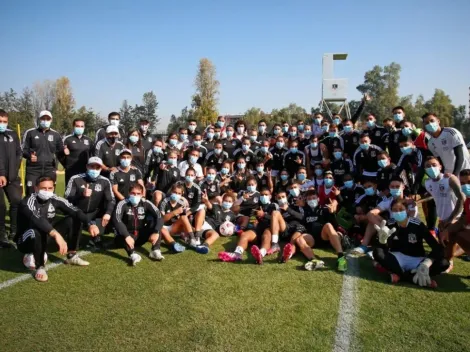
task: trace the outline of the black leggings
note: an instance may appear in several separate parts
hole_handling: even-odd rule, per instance
[[[10,234],[15,235],[17,230],[17,226],[18,208],[20,202],[22,198],[23,192],[20,179],[18,177],[17,179],[0,189],[0,235],[6,233],[6,211],[5,194],[10,204],[9,214],[10,216]]]
[[[376,261],[384,268],[392,273],[396,274],[402,278],[410,280],[413,276],[410,271],[404,272],[401,267],[397,259],[394,255],[389,252],[388,248],[384,247],[379,247],[374,249],[373,254],[375,262]],[[450,263],[447,259],[442,258],[433,261],[429,271],[431,277],[438,275],[445,271],[449,267]]]
[[[428,201],[426,205],[427,205],[426,224],[428,229],[433,231],[435,227],[437,222],[437,213],[436,204],[434,200],[429,200],[431,201]]]
[[[35,262],[37,268],[44,266],[44,254],[46,253],[49,234],[33,228],[26,231],[22,234],[18,235],[16,240],[19,251],[25,254],[34,254]],[[65,218],[55,223],[54,229],[60,233],[64,239],[68,238],[71,228],[67,222]]]
[[[71,237],[67,238],[68,250],[73,252],[79,249],[79,244],[83,229],[83,223],[77,219],[68,216],[65,220],[67,224],[71,229]],[[95,221],[96,225],[100,231],[99,235],[91,239],[95,243],[101,242],[101,236],[112,231],[106,231],[111,225],[111,219],[109,222],[107,227],[105,229],[102,225],[102,218],[97,216],[98,211],[94,213],[86,213],[89,219]]]

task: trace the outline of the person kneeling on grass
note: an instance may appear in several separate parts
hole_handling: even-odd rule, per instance
[[[343,252],[342,243],[342,234],[334,230],[337,226],[334,214],[334,207],[331,203],[323,207],[319,205],[319,199],[316,190],[308,190],[306,200],[307,204],[304,208],[304,222],[307,232],[293,239],[294,243],[301,251],[309,261],[304,267],[308,270],[312,270],[324,266],[323,262],[316,259],[312,247],[327,247],[332,246],[336,252],[338,257],[337,264],[337,270],[343,272],[347,270],[347,262]]]
[[[283,249],[282,253],[281,262],[285,263],[292,257],[295,252],[295,247],[294,242],[297,237],[306,232],[305,228],[302,224],[304,215],[303,208],[299,206],[289,206],[286,192],[281,192],[277,194],[277,201],[280,209],[272,212],[270,229],[272,234],[272,243],[277,244],[281,236],[281,239],[289,241]]]
[[[271,235],[270,228],[272,212],[279,209],[279,206],[275,203],[271,203],[271,191],[267,188],[263,188],[260,194],[260,204],[253,210],[257,220],[256,228],[243,231],[240,235],[234,252],[220,252],[218,255],[219,259],[225,262],[230,262],[241,261],[244,252],[248,247],[249,243],[258,242],[258,245],[261,241],[261,249],[256,245],[251,246],[251,252],[257,263],[262,265],[264,256],[277,253],[280,251],[278,242],[271,246]]]
[[[18,217],[18,232],[14,239],[17,244],[19,251],[25,254],[23,260],[24,265],[28,268],[33,270],[36,269],[34,278],[38,281],[44,282],[48,280],[48,276],[45,269],[45,263],[47,259],[46,253],[48,236],[52,237],[58,245],[60,254],[65,255],[67,252],[67,244],[62,235],[68,239],[71,229],[67,221],[57,219],[56,210],[77,219],[81,222],[88,225],[88,231],[93,237],[100,233],[96,225],[90,223],[88,217],[80,210],[72,205],[66,200],[54,194],[54,180],[49,177],[42,177],[37,179],[36,183],[35,192],[23,199],[20,203]]]
[[[407,203],[402,199],[394,199],[391,205],[391,215],[397,224],[390,228],[386,226],[386,222],[384,219],[380,225],[375,225],[379,241],[379,247],[375,248],[373,252],[374,259],[386,270],[390,272],[391,276],[391,282],[396,283],[401,279],[412,281],[420,286],[432,287],[433,288],[437,287],[437,283],[431,278],[445,271],[450,265],[448,260],[444,259],[444,249],[431,234],[427,228],[419,219],[408,217],[407,208]],[[431,252],[427,257],[424,249],[423,240],[431,247]]]
[[[145,188],[139,184],[135,184],[130,187],[129,194],[129,198],[121,201],[117,204],[113,218],[113,222],[116,233],[115,241],[118,248],[125,248],[131,262],[134,266],[141,261],[141,256],[135,252],[135,248],[149,242],[153,245],[149,257],[156,260],[160,260],[164,259],[161,253],[160,247],[161,239],[160,232],[163,225],[163,221],[159,211],[151,202],[142,198],[145,193]]]

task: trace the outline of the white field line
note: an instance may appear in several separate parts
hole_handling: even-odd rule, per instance
[[[33,274],[24,274],[9,280],[0,283],[0,291],[23,281],[30,279],[34,278],[33,277],[34,271]],[[63,260],[61,261],[57,261],[50,264],[46,265],[46,270],[48,271],[53,269],[63,264],[64,264]],[[82,251],[77,254],[81,257],[91,254],[91,252],[89,251]]]
[[[354,336],[357,317],[357,284],[359,273],[358,259],[353,257],[348,257],[348,269],[345,274],[343,280],[342,292],[341,297],[335,337],[335,341],[333,351],[336,352],[346,352],[353,351]]]

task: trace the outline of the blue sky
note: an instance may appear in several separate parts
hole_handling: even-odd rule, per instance
[[[468,19],[470,0],[439,1],[435,0],[358,1],[244,1],[201,0],[197,1],[88,1],[41,1],[7,0],[2,3],[0,92],[12,88],[19,91],[37,81],[65,76],[70,78],[77,104],[92,107],[103,115],[118,109],[125,98],[132,104],[139,103],[144,92],[153,90],[157,95],[163,128],[172,113],[178,114],[184,106],[189,105],[199,58],[206,57],[214,61],[221,84],[219,110],[223,114],[241,113],[254,106],[270,111],[294,102],[308,109],[318,105],[321,95],[321,59],[324,52],[348,52],[348,60],[336,65],[335,76],[350,78],[350,98],[360,98],[355,87],[363,81],[364,73],[375,65],[386,65],[393,61],[402,64],[400,95],[422,94],[428,99],[436,88],[444,89],[456,104],[467,104],[470,82],[469,47],[470,23]]]

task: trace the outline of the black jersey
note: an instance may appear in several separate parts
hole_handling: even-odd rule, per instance
[[[209,152],[213,150],[215,145],[215,139],[209,140],[207,139],[202,141],[202,146],[204,146],[207,150],[207,152]]]
[[[257,182],[258,189],[268,188],[268,177],[264,171],[261,175],[258,173],[257,173],[253,175],[255,178]]]
[[[408,223],[406,227],[396,226],[397,229],[395,233],[390,236],[387,243],[390,251],[393,252],[399,252],[412,257],[425,257],[426,253],[424,248],[423,241],[427,243],[431,249],[430,258],[437,259],[442,258],[444,254],[443,248],[431,234],[425,225],[417,218],[409,218]]]
[[[377,188],[379,191],[383,191],[389,188],[389,185],[391,180],[396,173],[396,166],[393,164],[391,164],[384,168],[379,168],[377,172]]]
[[[116,141],[114,145],[110,145],[107,139],[102,139],[96,144],[95,149],[95,156],[99,157],[103,162],[104,165],[109,168],[116,167],[119,165],[119,158],[121,150],[124,149],[124,145],[120,142]]]
[[[314,149],[310,146],[306,147],[304,150],[305,154],[309,156],[311,166],[315,166],[315,165],[323,162],[323,157],[324,159],[323,152],[319,146],[315,149]]]
[[[245,190],[239,193],[239,198],[237,202],[238,203],[240,204],[240,214],[247,216],[250,216],[252,213],[252,211],[259,207],[260,201],[259,202],[260,194],[260,193],[256,191],[252,194],[250,195],[248,199],[244,199],[243,195],[249,192]]]
[[[229,210],[224,210],[220,205],[216,204],[212,204],[212,208],[207,210],[205,221],[216,231],[218,232],[221,224],[227,221],[232,223],[236,223],[235,222],[237,215],[233,211]]]
[[[284,161],[284,156],[288,149],[284,148],[278,149],[276,146],[269,149],[269,151],[273,157],[271,161],[271,164],[272,170],[276,170],[279,171],[283,169]]]
[[[201,145],[200,147],[196,147],[192,146],[188,148],[184,154],[184,156],[183,160],[189,161],[189,156],[192,151],[195,150],[199,151],[199,157],[197,163],[201,164],[200,165],[204,163],[205,158],[208,153],[208,152],[207,148]]]
[[[329,155],[333,155],[334,149],[337,148],[341,148],[341,150],[344,150],[344,141],[342,137],[341,136],[331,137],[329,136],[322,140],[322,142],[327,148]]]
[[[371,144],[367,150],[363,150],[362,148],[358,148],[354,154],[353,159],[353,163],[358,177],[365,176],[372,177],[376,177],[377,171],[379,167],[377,163],[377,157],[378,153],[382,151],[382,149],[375,145]]]
[[[182,186],[184,189],[184,196],[188,202],[191,213],[194,214],[202,203],[202,193],[201,189],[198,184],[194,183],[194,182],[190,185],[188,186],[185,181],[181,181],[177,183]]]
[[[142,174],[140,170],[136,168],[130,168],[126,173],[121,167],[117,167],[117,171],[111,173],[109,178],[113,186],[116,185],[118,186],[118,192],[122,194],[126,199],[129,195],[129,191],[131,186],[136,183],[140,180],[142,180]]]
[[[360,132],[356,130],[352,131],[348,133],[344,132],[340,135],[343,139],[344,143],[344,153],[348,155],[351,159],[352,157],[359,146],[360,136]]]
[[[228,190],[232,189],[232,178],[230,174],[226,175],[222,175],[221,173],[218,173],[216,177],[216,180],[219,184],[221,194],[223,194],[227,192]],[[229,182],[222,185],[222,182],[228,180],[229,180]]]
[[[288,189],[292,183],[292,182],[290,179],[288,179],[285,184],[282,180],[277,182],[275,185],[274,190],[274,195],[275,195],[281,192],[285,192],[288,193]]]
[[[215,167],[219,172],[222,167],[223,163],[229,159],[229,156],[227,152],[223,151],[218,155],[215,152],[215,150],[211,150],[213,151],[208,152],[206,156],[202,165],[204,167]]]
[[[159,167],[162,162],[164,162],[165,158],[163,152],[159,153],[156,153],[152,150],[148,150],[147,153],[146,157],[144,175],[145,179],[149,179],[153,181],[156,181],[156,179],[158,172]]]
[[[354,211],[353,207],[357,200],[363,195],[364,195],[364,190],[362,186],[358,185],[354,185],[352,188],[348,188],[344,186],[340,188],[340,195],[337,199],[341,207],[344,207],[349,212],[353,213]]]
[[[387,146],[388,136],[389,133],[386,128],[385,128],[381,126],[375,126],[374,128],[365,130],[363,132],[368,134],[371,140],[371,144],[378,145],[381,149],[385,150],[386,146]]]
[[[422,182],[425,173],[424,168],[424,162],[422,153],[420,149],[414,148],[410,154],[402,154],[398,162],[395,172],[396,175],[402,176],[405,182],[405,185],[410,188],[412,194],[416,194]]]
[[[288,171],[291,177],[292,177],[297,174],[297,172],[300,166],[304,166],[305,164],[305,155],[303,152],[299,151],[295,152],[295,153],[289,150],[289,151],[285,153],[284,158],[283,164],[284,166]],[[296,161],[300,158],[301,162],[300,164]]]
[[[86,172],[86,166],[88,159],[92,156],[93,152],[93,141],[88,137],[83,135],[79,137],[74,134],[65,137],[63,142],[70,152],[69,155],[64,155],[61,161],[65,169],[73,174],[77,174]]]
[[[401,154],[402,154],[400,149],[399,140],[402,135],[402,133],[401,129],[398,129],[394,131],[389,133],[388,140],[388,152],[393,163],[397,164],[400,158]]]
[[[206,180],[202,181],[199,185],[200,188],[202,193],[207,192],[207,195],[209,199],[219,196],[222,194],[220,189],[220,185],[219,180],[218,181],[217,178],[211,183],[207,183],[209,182]]]
[[[251,175],[249,171],[245,170],[246,171],[236,171],[232,176],[231,189],[238,193],[239,192],[246,189],[246,179]]]
[[[263,204],[260,202],[259,206],[255,209],[258,210],[263,210],[264,214],[262,218],[258,218],[259,223],[261,223],[266,226],[269,226],[271,221],[273,211],[279,210],[279,206],[277,203],[273,203]]]
[[[357,199],[354,205],[356,207],[360,207],[364,210],[364,215],[368,213],[371,210],[377,207],[379,203],[383,201],[385,197],[381,197],[375,194],[370,196],[364,194],[358,198]]]
[[[240,148],[241,148],[241,141],[235,138],[231,138],[233,139],[222,139],[223,150],[227,153],[230,159],[232,160],[234,151]]]
[[[340,187],[343,186],[343,178],[345,174],[349,174],[352,173],[353,169],[353,165],[351,160],[346,160],[342,158],[338,160],[334,160],[331,165],[331,170],[333,173],[334,178],[336,187]]]
[[[180,172],[177,166],[165,170],[158,168],[158,172],[156,186],[156,190],[158,190],[164,193],[165,194],[169,191],[173,184],[174,184],[179,181],[180,181]]]
[[[281,214],[284,220],[287,224],[294,222],[301,223],[303,222],[304,215],[304,211],[303,208],[300,208],[296,206],[288,206],[288,208],[287,209],[283,209],[279,206],[279,211]]]
[[[241,148],[234,151],[234,158],[235,162],[237,162],[237,158],[241,157],[245,157],[244,158],[246,162],[246,167],[249,168],[253,168],[254,164],[254,154],[252,150],[251,149],[246,152],[245,154]]]
[[[163,216],[179,208],[185,208],[186,204],[184,199],[180,198],[175,204],[172,204],[170,198],[168,197],[162,200],[159,206],[159,209],[162,215]],[[164,223],[165,226],[170,226],[177,221],[180,217],[180,215],[176,215]]]
[[[147,200],[143,199],[137,206],[133,206],[128,200],[123,200],[118,203],[113,217],[113,222],[117,235],[126,237],[131,236],[136,237],[141,230],[146,227],[151,226],[153,227],[155,233],[159,233],[163,225],[163,220],[160,212],[154,204]]]
[[[313,210],[309,205],[303,207],[304,219],[303,223],[308,231],[312,231],[314,227],[319,226],[323,226],[328,223],[334,222],[334,215],[329,212],[328,208],[320,206],[316,206]]]
[[[143,146],[135,145],[126,145],[125,147],[130,150],[131,150],[132,154],[132,163],[131,165],[140,170],[142,175],[144,174],[145,166],[145,150]]]
[[[48,129],[44,130],[40,128],[33,128],[26,131],[23,137],[22,145],[23,157],[27,160],[26,164],[27,168],[34,168],[57,167],[57,160],[62,157],[64,148],[62,139],[59,133],[52,129]],[[37,157],[37,162],[31,162],[31,156],[34,152]]]

